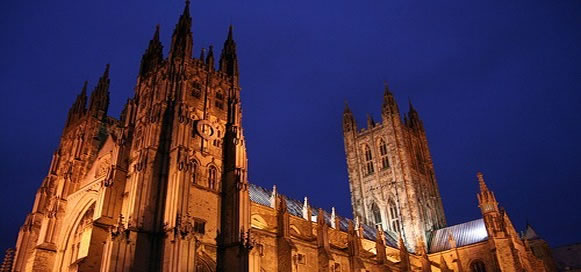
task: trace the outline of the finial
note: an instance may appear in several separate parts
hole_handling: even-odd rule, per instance
[[[384,96],[390,95],[391,93],[389,87],[388,82],[384,80]]]
[[[227,40],[233,40],[233,25],[231,24],[230,23],[229,28]]]
[[[159,41],[160,37],[159,39],[160,33],[160,24],[156,24],[153,40],[155,41]]]
[[[88,82],[89,81],[85,80],[82,88],[81,95],[82,96],[86,96],[87,86],[88,86]]]
[[[106,66],[103,76],[103,78],[108,78],[109,76],[110,64],[108,63],[107,62]]]

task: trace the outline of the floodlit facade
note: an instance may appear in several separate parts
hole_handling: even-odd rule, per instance
[[[382,122],[377,124],[369,118],[367,129],[358,129],[351,111],[346,107],[343,120],[345,146],[354,215],[351,219],[311,206],[306,198],[300,201],[288,198],[273,189],[267,189],[248,183],[247,162],[240,96],[238,60],[231,26],[219,57],[215,58],[212,47],[193,58],[193,37],[188,2],[173,32],[168,56],[164,56],[158,27],[142,58],[134,96],[127,101],[119,119],[107,116],[109,101],[109,65],[90,94],[86,83],[70,109],[58,148],[54,152],[48,174],[37,191],[34,204],[19,232],[15,251],[9,251],[0,271],[254,271],[324,271],[328,272],[405,271],[553,271],[546,244],[535,235],[536,251],[523,237],[519,236],[480,174],[478,199],[483,218],[453,226],[447,226],[424,129],[418,114],[412,107],[403,121],[390,89],[385,89]]]

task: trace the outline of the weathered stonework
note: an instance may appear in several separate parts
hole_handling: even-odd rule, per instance
[[[369,119],[367,129],[358,130],[351,112],[347,108],[344,114],[344,135],[354,216],[353,220],[309,206],[308,199],[297,201],[248,183],[245,141],[243,134],[238,65],[235,42],[230,28],[216,69],[212,47],[198,58],[192,58],[193,39],[188,0],[186,6],[173,32],[169,55],[164,58],[158,27],[142,58],[134,96],[128,100],[119,120],[107,115],[109,100],[109,65],[88,98],[86,82],[70,110],[58,148],[54,153],[48,174],[37,191],[34,204],[19,232],[15,253],[8,252],[1,271],[250,271],[254,272],[273,271],[375,272],[392,271],[553,271],[545,243],[538,237],[519,237],[506,213],[499,208],[493,193],[487,187],[479,174],[480,192],[477,198],[484,218],[447,228],[425,133],[417,112],[412,107],[402,122],[393,96],[386,86],[381,124]],[[464,238],[465,233],[478,234]]]
[[[379,225],[381,229],[401,235],[409,248],[418,248],[418,240],[425,244],[428,232],[446,226],[445,216],[423,125],[417,112],[410,104],[410,112],[402,119],[393,95],[386,84],[382,109],[382,121],[378,124],[368,115],[367,128],[358,130],[354,116],[346,104],[343,119],[343,128],[352,205],[354,217],[358,217],[368,224]]]

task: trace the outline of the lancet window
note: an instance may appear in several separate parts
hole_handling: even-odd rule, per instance
[[[386,169],[390,167],[389,159],[388,155],[388,151],[387,146],[384,140],[382,139],[380,139],[379,146],[381,161],[382,165],[382,169]]]
[[[389,229],[393,231],[394,232],[398,233],[401,231],[400,220],[399,215],[397,211],[397,207],[394,201],[391,199],[388,203],[389,219]]]
[[[368,145],[364,145],[364,155],[366,170],[366,174],[369,175],[373,173],[374,172],[373,161],[372,153],[370,148]]]

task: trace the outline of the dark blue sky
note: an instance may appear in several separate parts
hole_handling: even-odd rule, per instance
[[[379,119],[384,80],[388,81],[402,109],[407,111],[407,97],[411,98],[425,124],[449,225],[478,218],[476,171],[483,171],[490,187],[518,227],[522,228],[527,219],[552,246],[581,241],[580,166],[581,110],[581,2],[577,0],[548,1],[470,1],[454,0],[432,1],[391,0],[377,1],[239,1],[193,1],[192,8],[195,55],[212,43],[220,50],[230,22],[234,24],[240,62],[245,131],[248,143],[251,182],[267,187],[277,184],[281,192],[296,198],[309,197],[314,205],[328,209],[335,205],[341,215],[351,215],[341,127],[344,100],[348,100],[360,124],[364,124],[366,112]],[[0,175],[2,182],[0,193],[0,250],[13,245],[20,225],[31,208],[35,192],[47,171],[52,152],[56,148],[68,109],[86,79],[93,88],[106,63],[111,63],[111,115],[117,116],[127,97],[132,96],[140,58],[158,22],[166,50],[174,26],[183,8],[183,2],[154,0],[48,1],[0,1],[1,64],[0,71],[0,152]]]

